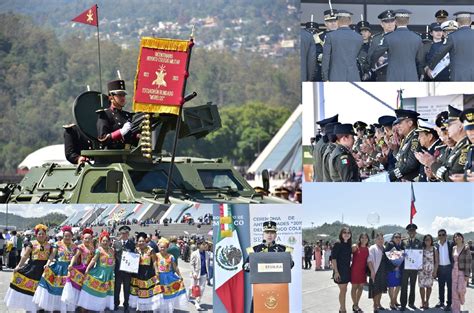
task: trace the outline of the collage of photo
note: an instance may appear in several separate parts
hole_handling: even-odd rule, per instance
[[[474,312],[474,3],[470,0],[198,0],[176,1],[154,0],[79,1],[49,0],[3,0],[0,4],[0,274],[0,312],[146,312],[163,313],[212,312],[219,313]]]

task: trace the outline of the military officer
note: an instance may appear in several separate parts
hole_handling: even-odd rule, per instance
[[[414,131],[418,133],[419,143],[423,150],[432,155],[434,155],[438,146],[442,145],[442,141],[439,139],[438,134],[433,128],[422,126],[420,126]],[[425,171],[425,166],[420,166],[419,178],[418,181],[423,182],[427,182],[427,175]]]
[[[320,140],[318,140],[314,147],[313,152],[313,167],[314,173],[313,180],[316,182],[323,182],[323,164],[322,160],[324,152],[328,143],[328,137],[324,133]],[[320,126],[323,131],[326,124],[330,123],[334,123],[338,122],[338,114],[326,119],[321,120],[316,123]]]
[[[440,9],[442,10],[439,10],[435,13],[436,23],[438,23],[440,24],[448,20],[449,14],[446,10]]]
[[[93,149],[93,145],[91,140],[85,136],[75,124],[71,124],[67,125],[63,125],[64,131],[64,140],[65,154],[66,158],[70,163],[75,164],[81,164],[90,160],[86,157],[81,155],[81,151]]]
[[[355,141],[354,145],[353,150],[358,153],[360,152],[360,147],[363,142],[363,140],[365,133],[366,127],[368,126],[365,122],[361,121],[356,121],[353,126],[356,132],[357,138]]]
[[[466,181],[474,182],[474,108],[470,108],[465,110],[461,113],[460,118],[461,122],[462,122],[468,138],[471,144],[469,150],[467,154],[467,161],[465,167],[465,171],[463,176],[463,180]],[[454,180],[455,177],[451,178]]]
[[[450,70],[450,81],[474,81],[474,63],[472,60],[472,55],[474,55],[474,31],[471,27],[471,12],[457,12],[454,15],[459,26],[458,30],[451,33],[442,48],[437,51],[430,63],[425,69],[426,73],[431,77],[432,75],[432,71],[436,66],[444,57],[448,52],[450,55],[450,62],[449,66]]]
[[[422,150],[419,144],[418,136],[415,130],[418,127],[419,113],[410,110],[399,109],[395,111],[397,118],[394,122],[397,126],[397,131],[399,135],[403,137],[400,147],[396,156],[397,161],[394,169],[388,172],[390,181],[397,181],[406,180],[413,181],[419,174],[420,163],[415,156],[415,152]]]
[[[370,45],[370,39],[372,35],[371,30],[371,26],[369,22],[362,20],[356,25],[356,29],[358,33],[362,36],[363,40],[363,44],[357,58],[359,69],[361,80],[365,81],[369,80],[370,76],[370,63],[368,59],[368,52]]]
[[[401,306],[400,310],[405,311],[408,302],[409,307],[416,310],[415,303],[415,294],[416,282],[418,274],[418,270],[404,269],[402,276],[401,287],[400,302]],[[416,238],[416,234],[417,226],[416,224],[411,223],[407,225],[406,229],[408,233],[408,239],[402,240],[402,250],[422,250],[423,248],[422,242]],[[410,287],[410,293],[408,298],[408,284]]]
[[[120,270],[122,255],[123,251],[130,252],[135,252],[135,242],[129,238],[129,233],[131,229],[128,225],[124,225],[119,228],[120,235],[119,239],[114,241],[113,246],[115,253],[115,275],[114,298],[114,311],[117,311],[120,303],[120,298],[121,288],[123,284],[124,303],[123,304],[124,308],[124,312],[129,312],[129,300],[130,292],[131,274],[127,272]]]
[[[292,253],[294,248],[276,243],[277,233],[277,226],[276,222],[272,221],[267,221],[263,223],[263,240],[261,244],[246,248],[248,254],[254,253],[269,252],[288,252]],[[249,258],[247,255],[247,258],[243,265],[243,269],[248,272],[250,269]],[[292,260],[291,267],[294,267],[294,262]]]
[[[339,10],[337,14],[338,29],[326,35],[326,37],[323,49],[322,72],[322,81],[360,81],[359,71],[357,64],[357,57],[362,46],[363,42],[362,37],[350,28],[352,13],[344,10]]]
[[[335,148],[336,146],[335,142],[336,140],[336,136],[334,133],[334,129],[336,125],[341,124],[339,123],[330,123],[325,126],[325,132],[328,138],[328,143],[323,154],[322,163],[323,161],[323,181],[326,182],[330,182],[332,181],[330,175],[329,162],[329,158],[332,152]]]
[[[384,141],[385,145],[382,145],[381,150],[384,158],[383,163],[385,170],[389,171],[395,169],[396,160],[394,155],[394,151],[398,150],[398,147],[397,147],[393,137],[393,123],[396,119],[396,117],[392,116],[385,115],[378,118],[378,123],[383,126],[384,136]]]
[[[351,149],[353,146],[355,133],[354,133],[352,124],[341,124],[335,126],[334,132],[336,136],[336,147],[329,157],[329,163],[331,180],[335,182],[358,182],[361,180],[358,166],[355,159],[352,154]]]
[[[387,81],[386,77],[388,60],[388,54],[386,53],[373,62],[371,60],[376,48],[379,46],[385,36],[395,30],[395,14],[393,10],[386,10],[379,14],[378,17],[380,19],[383,32],[375,35],[371,39],[369,48],[368,53],[368,61],[371,66],[371,71],[372,75],[371,80],[382,81]]]
[[[438,159],[431,164],[431,170],[436,177],[441,181],[452,181],[450,176],[454,174],[463,174],[467,161],[467,154],[470,148],[470,144],[462,123],[459,118],[461,114],[461,111],[449,105],[448,108],[449,115],[448,120],[448,126],[447,128],[449,137],[455,141],[456,143],[444,160]]]
[[[316,44],[317,56],[317,70],[316,81],[322,81],[321,71],[321,67],[323,56],[323,49],[326,37],[327,34],[337,29],[338,28],[337,19],[337,10],[333,9],[323,11],[324,17],[324,22],[326,30],[318,33],[314,36]]]
[[[308,81],[316,81],[316,64],[317,63],[316,56],[316,45],[313,38],[313,35],[305,29],[301,29],[300,33],[301,33],[301,82]]]
[[[411,31],[407,28],[411,11],[401,9],[394,12],[397,29],[384,37],[376,48],[371,57],[372,64],[375,64],[382,55],[387,52],[390,61],[387,66],[387,81],[419,81],[423,68],[423,45],[422,40],[419,35]]]
[[[444,34],[440,23],[432,23],[430,26],[430,33],[432,37],[432,43],[429,50],[425,56],[425,64],[430,64],[434,56],[441,49],[442,49],[445,43],[443,37]],[[449,81],[449,67],[447,67],[439,73],[433,80],[436,81]]]
[[[126,143],[136,143],[136,140],[131,133],[132,120],[133,114],[122,109],[126,103],[126,97],[127,93],[125,87],[125,82],[122,80],[115,80],[108,83],[109,98],[111,103],[110,107],[102,110],[97,111],[99,117],[97,121],[97,125],[98,139],[102,146],[111,149],[123,149]]]

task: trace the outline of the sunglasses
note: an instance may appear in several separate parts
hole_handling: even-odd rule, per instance
[[[443,237],[447,235],[444,233],[442,234],[438,234],[439,237]]]

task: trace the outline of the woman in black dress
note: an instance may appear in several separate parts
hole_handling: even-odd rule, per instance
[[[346,313],[346,301],[347,285],[350,281],[351,277],[351,272],[350,268],[352,249],[351,247],[352,243],[351,239],[352,235],[351,230],[347,227],[343,227],[339,234],[339,241],[335,243],[331,253],[331,259],[333,270],[333,278],[335,282],[339,287],[339,300],[340,306],[339,313]]]

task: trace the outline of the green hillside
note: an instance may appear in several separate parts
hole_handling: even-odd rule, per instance
[[[16,226],[18,230],[24,230],[33,228],[36,225],[40,223],[50,226],[56,226],[62,223],[67,217],[66,215],[58,213],[50,213],[44,216],[40,217],[35,217],[27,218],[13,214],[8,213],[8,226]],[[0,211],[0,224],[5,226],[6,222],[6,214]]]

